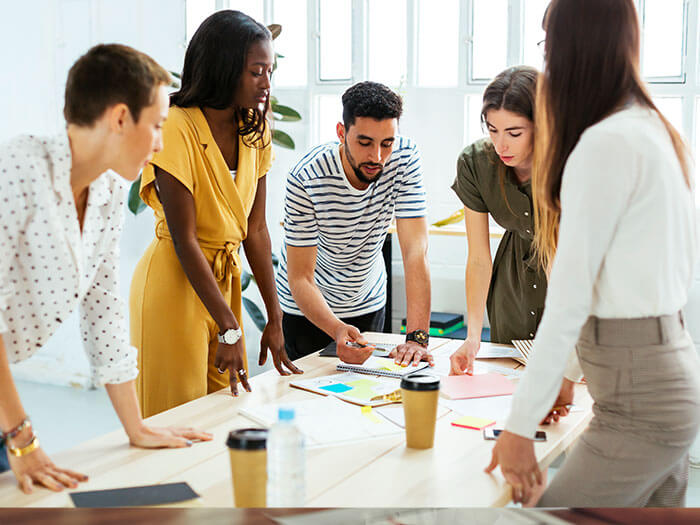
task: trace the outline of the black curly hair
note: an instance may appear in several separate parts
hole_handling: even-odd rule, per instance
[[[355,123],[356,117],[370,117],[377,120],[382,120],[395,118],[399,119],[402,114],[402,101],[400,97],[385,85],[369,81],[364,81],[356,84],[347,89],[342,97],[343,111],[343,119],[346,130]]]

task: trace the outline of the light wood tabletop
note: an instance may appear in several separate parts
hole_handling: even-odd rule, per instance
[[[480,431],[457,428],[450,423],[459,416],[450,411],[437,421],[434,449],[425,450],[406,449],[404,434],[399,434],[353,443],[307,450],[306,481],[307,507],[416,507],[501,506],[510,501],[510,489],[499,473],[489,475],[483,472],[490,460],[493,441],[485,441]],[[116,431],[51,456],[58,465],[88,474],[91,479],[76,490],[93,490],[185,481],[200,495],[200,499],[187,502],[188,506],[230,507],[233,503],[228,453],[225,443],[228,432],[234,429],[259,426],[238,413],[241,408],[276,402],[291,402],[314,398],[319,395],[290,387],[289,383],[301,376],[280,377],[274,369],[250,379],[253,392],[234,397],[225,389],[149,418],[149,424],[198,427],[214,434],[214,441],[196,444],[188,449],[148,450],[130,447],[123,431]],[[592,402],[584,385],[577,385],[575,404],[583,410],[573,412],[558,423],[542,427],[547,433],[547,441],[534,446],[540,466],[544,469],[579,436],[590,420]],[[0,507],[70,507],[71,502],[67,491],[56,493],[38,487],[30,496],[21,493],[11,472],[0,475]],[[319,357],[317,353],[299,360],[298,364],[304,371],[303,379],[335,373],[337,359]],[[458,340],[431,338],[431,346],[436,353],[447,356],[462,343]],[[403,342],[403,335],[375,334],[385,341]],[[511,360],[488,360],[514,369],[519,365]]]

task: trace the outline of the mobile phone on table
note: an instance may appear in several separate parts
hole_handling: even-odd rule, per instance
[[[502,431],[502,429],[492,428],[494,427],[487,427],[483,429],[483,435],[485,440],[496,440]],[[546,440],[546,435],[545,431],[538,430],[535,435],[534,440],[542,442]]]

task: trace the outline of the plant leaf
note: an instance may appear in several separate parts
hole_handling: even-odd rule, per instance
[[[251,276],[252,277],[250,273],[244,270],[241,275],[241,290],[243,291],[247,289],[250,284],[251,280]]]
[[[270,102],[270,106],[272,107],[278,104],[278,100],[276,96],[272,95],[271,94],[269,98]]]
[[[278,129],[274,129],[272,133],[272,142],[284,148],[289,149],[295,149],[295,144],[292,138],[286,133]]]
[[[258,329],[262,332],[266,325],[266,320],[264,315],[258,307],[253,301],[246,297],[242,297],[242,301],[245,308],[254,323]]]
[[[279,260],[278,256],[274,253],[272,253],[271,256],[273,267],[276,268],[279,266]]]
[[[298,121],[302,119],[301,115],[294,109],[288,106],[275,103],[271,105],[275,120],[282,121],[286,121],[293,122]]]
[[[273,41],[275,39],[281,34],[282,30],[282,26],[279,24],[271,24],[267,26],[268,30],[271,32]]]
[[[137,179],[133,182],[130,188],[128,198],[128,209],[133,213],[131,214],[137,215],[147,208],[147,206],[141,199],[139,193],[141,181],[141,175],[139,175]]]

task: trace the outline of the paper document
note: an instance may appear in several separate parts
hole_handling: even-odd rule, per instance
[[[361,407],[345,403],[333,397],[325,397],[289,403],[274,403],[241,409],[240,413],[258,423],[268,427],[276,422],[279,406],[293,408],[295,412],[295,423],[306,439],[306,446],[311,448],[341,444],[403,433],[403,429],[391,422],[368,411],[363,412]]]
[[[507,396],[500,396],[479,398],[456,400],[441,400],[442,404],[458,414],[466,416],[480,417],[494,419],[502,422],[507,418],[510,412],[512,403],[512,394]]]
[[[374,411],[395,424],[405,429],[405,422],[403,405],[399,404],[394,404],[375,408]],[[442,404],[443,400],[440,398],[437,411],[437,419],[439,419],[450,411],[448,407]]]
[[[488,373],[489,374],[473,375],[447,376],[441,380],[440,389],[442,394],[451,399],[461,399],[508,395],[513,393],[515,389],[515,384],[502,375],[498,374]]]
[[[513,346],[486,342],[481,342],[479,351],[476,357],[481,359],[494,358],[502,358],[523,359],[524,357],[520,350],[519,350]]]

